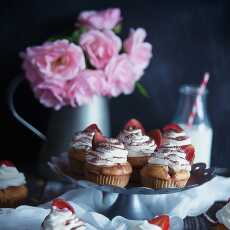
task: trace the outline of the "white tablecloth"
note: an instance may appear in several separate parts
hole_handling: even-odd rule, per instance
[[[172,218],[172,229],[178,230],[183,229],[182,225],[183,225],[182,219],[187,216],[196,216],[206,211],[215,201],[226,200],[230,197],[230,178],[226,178],[218,176],[202,186],[178,193],[163,195],[141,196],[141,198],[152,213],[153,216],[165,213],[169,214]],[[141,223],[141,221],[128,220],[122,217],[116,217],[111,220],[104,216],[98,213],[110,207],[117,198],[117,194],[111,194],[114,199],[108,199],[108,194],[106,197],[102,192],[90,189],[79,188],[67,192],[61,196],[63,198],[71,202],[75,209],[78,216],[88,224],[86,229],[126,230],[131,230],[134,225]],[[18,230],[33,230],[40,229],[40,226],[45,217],[49,212],[50,206],[50,202],[39,207],[21,206],[16,209],[1,209],[0,214],[0,222],[1,224],[0,229],[9,230],[17,229]]]

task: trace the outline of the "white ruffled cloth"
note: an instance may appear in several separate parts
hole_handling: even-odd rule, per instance
[[[9,230],[41,230],[41,225],[44,219],[51,210],[39,207],[21,206],[15,209],[0,209],[0,221],[1,225],[0,229]],[[137,225],[143,223],[143,221],[128,220],[122,217],[118,216],[112,219],[112,221],[100,214],[95,212],[89,212],[82,208],[81,206],[77,205],[73,202],[70,204],[75,208],[77,216],[86,223],[86,229],[89,230],[131,230]],[[171,230],[183,230],[183,220],[177,217],[171,217]]]
[[[182,219],[188,216],[196,216],[207,211],[215,201],[226,200],[230,197],[230,178],[227,178],[218,176],[213,179],[202,186],[178,193],[161,195],[147,195],[149,196],[140,195],[140,197],[153,216],[166,213],[173,217],[172,220],[172,230],[174,229],[178,230],[183,229],[183,224]],[[136,225],[141,223],[141,221],[128,220],[118,216],[110,220],[106,217],[96,212],[102,212],[109,208],[117,199],[117,194],[110,194],[104,195],[103,192],[90,189],[77,188],[79,189],[70,190],[61,197],[71,202],[76,210],[77,216],[87,223],[87,229],[126,230],[131,230]],[[45,217],[49,212],[50,204],[48,203],[39,207],[21,206],[16,209],[1,209],[0,216],[1,229],[7,230],[11,230],[15,229],[20,230],[32,230],[40,229],[40,226]],[[109,198],[108,196],[113,196],[113,200]]]

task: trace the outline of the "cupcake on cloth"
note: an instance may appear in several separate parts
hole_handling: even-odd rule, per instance
[[[118,138],[124,145],[125,147],[128,151],[128,161],[132,166],[134,171],[133,174],[132,178],[134,182],[139,182],[139,171],[146,163],[147,165],[148,160],[154,152],[157,146],[155,143],[155,141],[145,134],[144,128],[143,127],[141,123],[135,119],[131,119],[125,125],[123,130],[119,133]]]
[[[163,138],[162,144],[152,157],[148,160],[148,164],[141,170],[141,176],[142,184],[147,187],[155,188],[156,189],[174,187],[184,187],[190,177],[191,163],[194,158],[194,153],[190,138],[186,136],[184,130],[176,124],[171,124],[173,125],[168,125],[163,128],[162,138]]]
[[[95,133],[95,131],[100,132],[101,132],[97,126],[96,124],[92,124],[86,128],[82,131],[75,134],[72,141],[71,146],[69,150],[68,154],[70,165],[71,170],[78,175],[83,176],[84,172],[85,157],[89,150],[91,150],[92,146],[92,140]]]
[[[70,230],[74,229],[79,230],[85,230],[86,228],[84,222],[79,219],[76,215],[74,209],[69,203],[62,199],[55,199],[52,203],[52,208],[50,213],[49,214],[44,220],[41,227],[42,230]]]
[[[125,148],[123,144],[118,139],[112,138],[107,138],[103,136],[100,132],[96,132],[92,144],[92,150],[87,154],[86,159],[85,171],[86,179],[95,183],[103,185],[112,185],[121,187],[125,187],[128,184],[130,176],[132,172],[132,166],[128,163],[127,158],[128,152]]]
[[[225,206],[216,213],[216,217],[218,221],[218,225],[217,223],[216,228],[218,230],[225,230],[230,229],[230,200]]]
[[[26,182],[24,174],[19,172],[12,162],[4,160],[0,162],[0,208],[13,208],[17,206],[23,202],[27,197],[28,191],[27,187],[25,186]]]
[[[163,215],[155,217],[154,218],[148,221],[143,221],[145,222],[141,224],[136,226],[135,227],[133,230],[169,230],[170,228],[170,219],[168,215]]]

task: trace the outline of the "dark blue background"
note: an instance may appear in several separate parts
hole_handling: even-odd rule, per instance
[[[126,35],[130,27],[144,27],[148,33],[147,40],[152,43],[154,57],[142,81],[151,95],[151,99],[144,98],[135,92],[129,96],[123,96],[110,100],[111,117],[113,133],[116,134],[125,121],[131,117],[135,117],[141,120],[145,126],[151,128],[160,127],[171,120],[175,112],[178,100],[178,88],[185,83],[199,83],[205,70],[211,73],[211,79],[208,86],[210,91],[208,102],[208,107],[210,118],[214,131],[213,151],[212,164],[225,167],[230,167],[230,137],[229,133],[230,127],[230,75],[230,18],[228,1],[176,1],[144,0],[140,1],[80,0],[32,1],[28,0],[14,1],[1,1],[0,16],[0,32],[1,100],[1,124],[2,138],[1,145],[1,158],[12,159],[21,166],[33,166],[36,161],[41,142],[32,134],[13,119],[10,114],[5,103],[5,93],[10,80],[16,75],[21,72],[20,61],[17,54],[28,46],[40,44],[50,36],[70,32],[79,12],[86,9],[103,9],[109,7],[120,7],[124,20],[124,28],[123,35]],[[42,107],[34,98],[26,83],[17,94],[17,103],[25,117],[44,131],[46,127],[50,110]]]

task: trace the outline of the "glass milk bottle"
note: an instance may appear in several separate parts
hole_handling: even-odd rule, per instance
[[[198,91],[198,87],[190,85],[185,85],[180,88],[179,93],[180,91],[180,97],[178,106],[176,114],[174,118],[174,122],[178,123],[182,128],[184,128],[188,136],[191,137],[192,144],[194,145],[196,152],[194,163],[201,162],[206,163],[207,167],[210,167],[211,155],[211,151],[213,131],[210,123],[207,111],[207,89],[202,96],[198,97],[197,104],[197,112],[194,118],[193,125],[189,127],[187,124],[190,113],[191,113],[194,102],[196,99]]]

